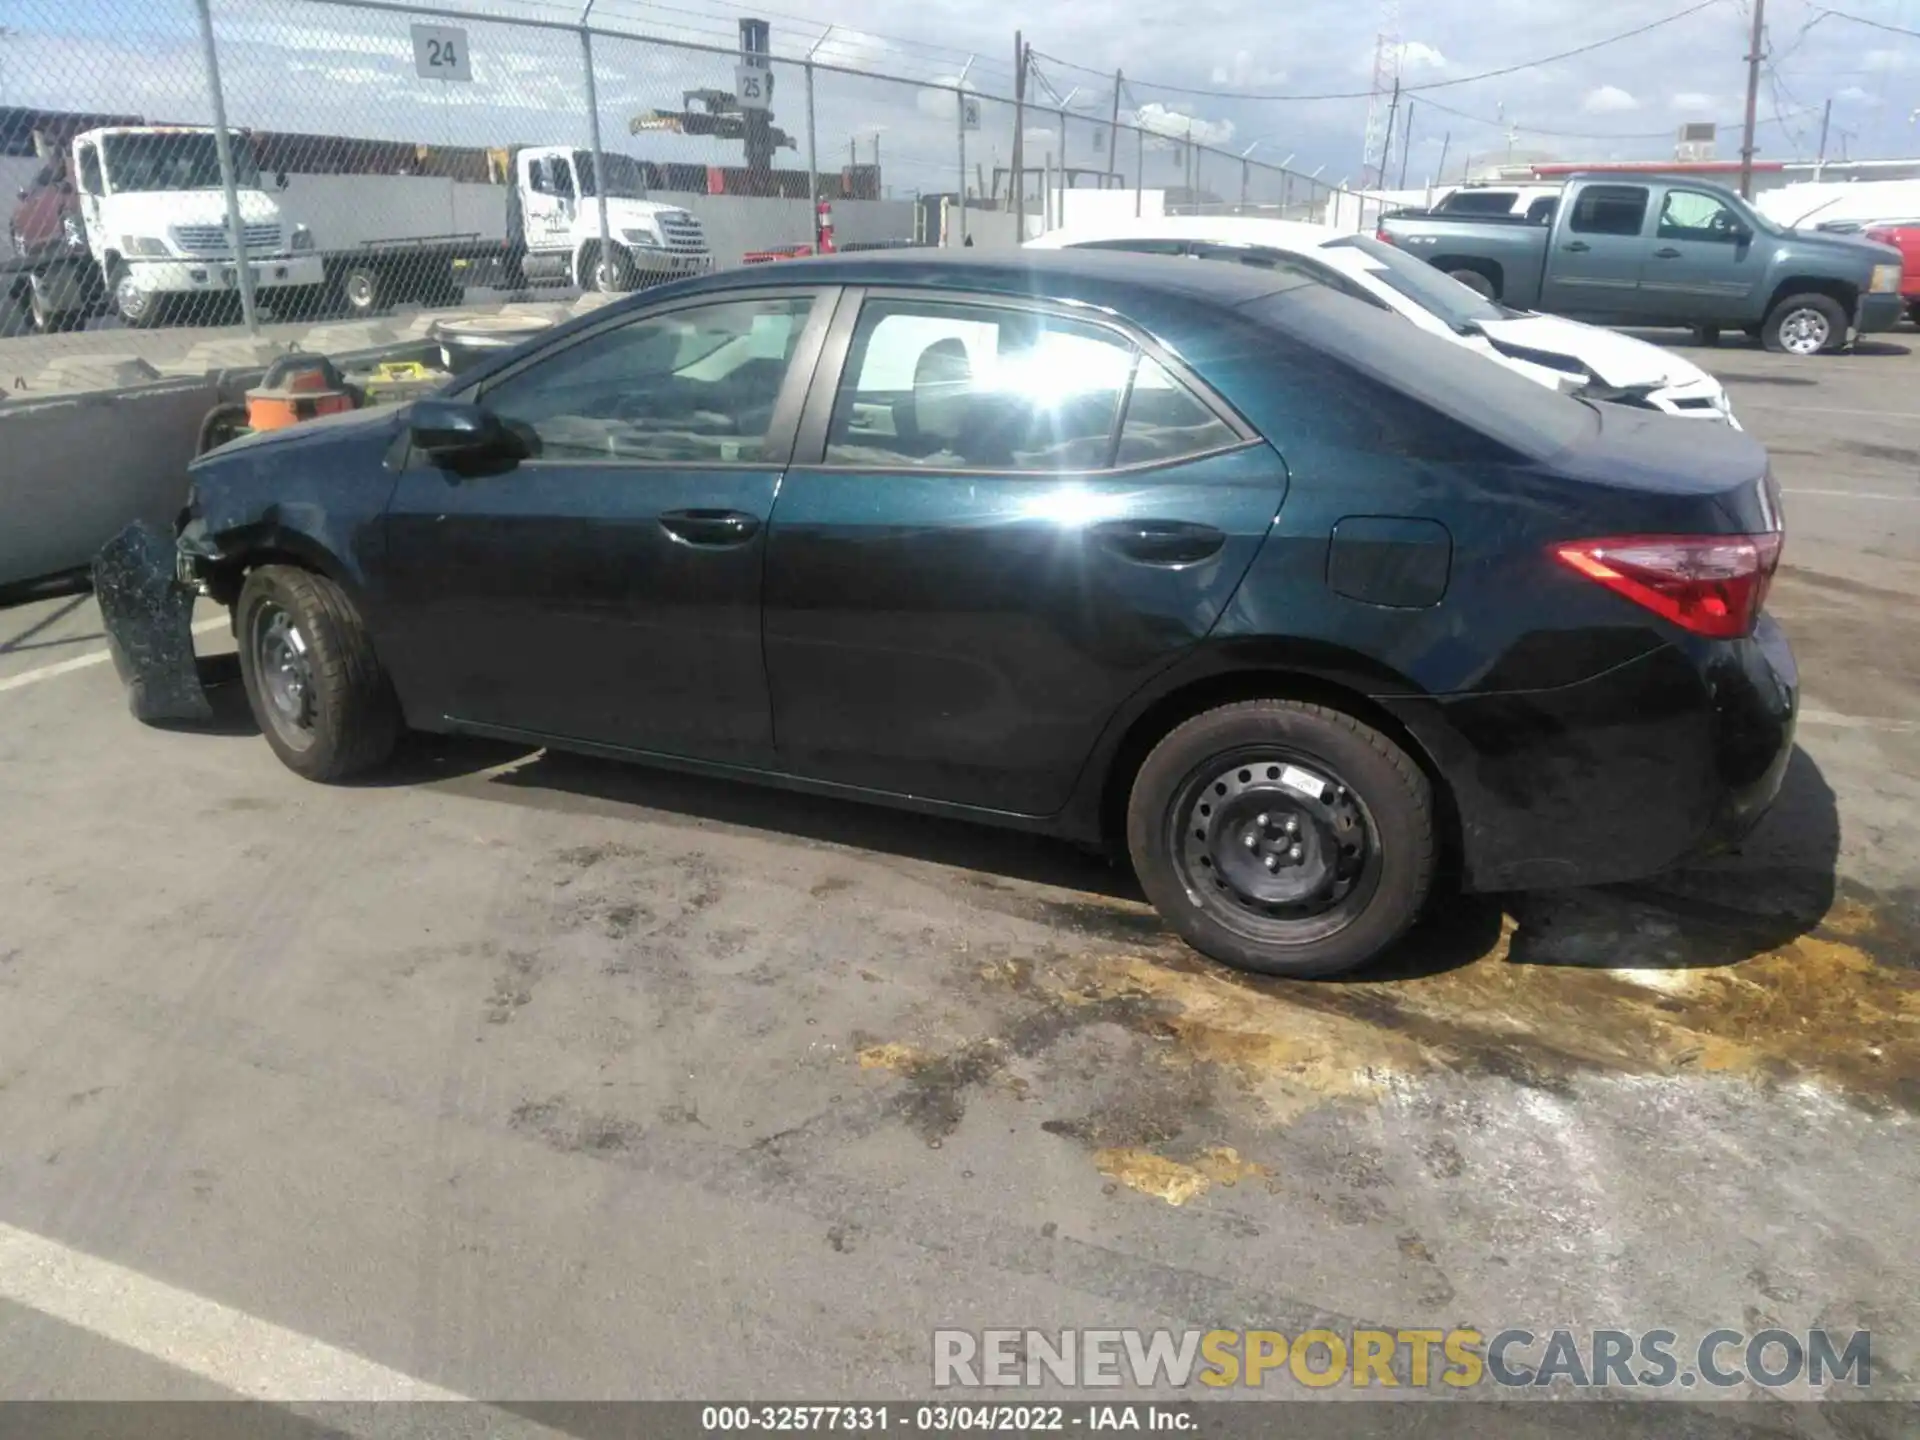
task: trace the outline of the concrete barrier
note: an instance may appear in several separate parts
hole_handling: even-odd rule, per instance
[[[169,525],[185,500],[188,464],[195,454],[201,421],[219,396],[217,377],[168,379],[124,389],[0,403],[0,581],[2,587],[88,565],[100,546],[131,521],[142,518]]]

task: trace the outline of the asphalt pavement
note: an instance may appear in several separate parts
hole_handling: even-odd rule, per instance
[[[1875,1394],[1919,1398],[1920,973],[1920,339],[1900,334],[1835,358],[1800,362],[1739,345],[1688,353],[1723,376],[1783,482],[1790,536],[1771,604],[1794,642],[1806,684],[1800,746],[1779,806],[1738,854],[1652,884],[1451,904],[1378,969],[1348,983],[1260,983],[1202,961],[1165,932],[1126,875],[1065,847],[968,826],[500,746],[422,740],[378,784],[323,789],[286,773],[252,729],[229,664],[216,688],[220,723],[194,732],[142,728],[127,715],[89,596],[48,593],[0,611],[0,1398],[903,1398],[930,1394],[936,1328],[1397,1328],[1872,1331]],[[231,648],[210,612],[205,652]]]

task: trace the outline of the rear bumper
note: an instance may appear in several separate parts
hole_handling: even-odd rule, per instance
[[[1643,878],[1739,840],[1762,817],[1777,795],[1792,752],[1799,688],[1794,658],[1776,623],[1764,616],[1754,636],[1740,641],[1675,641],[1585,682],[1542,692],[1383,701],[1432,755],[1448,783],[1459,815],[1466,885],[1480,891],[1607,883]]]
[[[1874,333],[1893,329],[1904,315],[1909,301],[1899,293],[1869,293],[1861,297],[1856,314],[1856,328],[1859,333]]]

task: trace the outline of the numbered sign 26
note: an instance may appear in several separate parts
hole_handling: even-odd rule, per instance
[[[466,30],[455,27],[415,24],[411,28],[417,72],[423,79],[468,82],[472,79]]]

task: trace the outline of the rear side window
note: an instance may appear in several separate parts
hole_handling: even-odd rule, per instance
[[[1084,472],[1184,458],[1238,443],[1239,435],[1181,383],[1114,330],[1080,321],[990,304],[884,299],[863,305],[835,404],[825,458],[828,465],[897,469],[1008,471],[1041,475]]]
[[[1569,228],[1577,233],[1624,236],[1640,235],[1647,211],[1648,192],[1645,187],[1631,186],[1591,185],[1581,192],[1570,215]]]
[[[1168,461],[1224,448],[1238,443],[1238,434],[1153,358],[1142,356],[1137,364],[1114,463],[1123,467]]]

